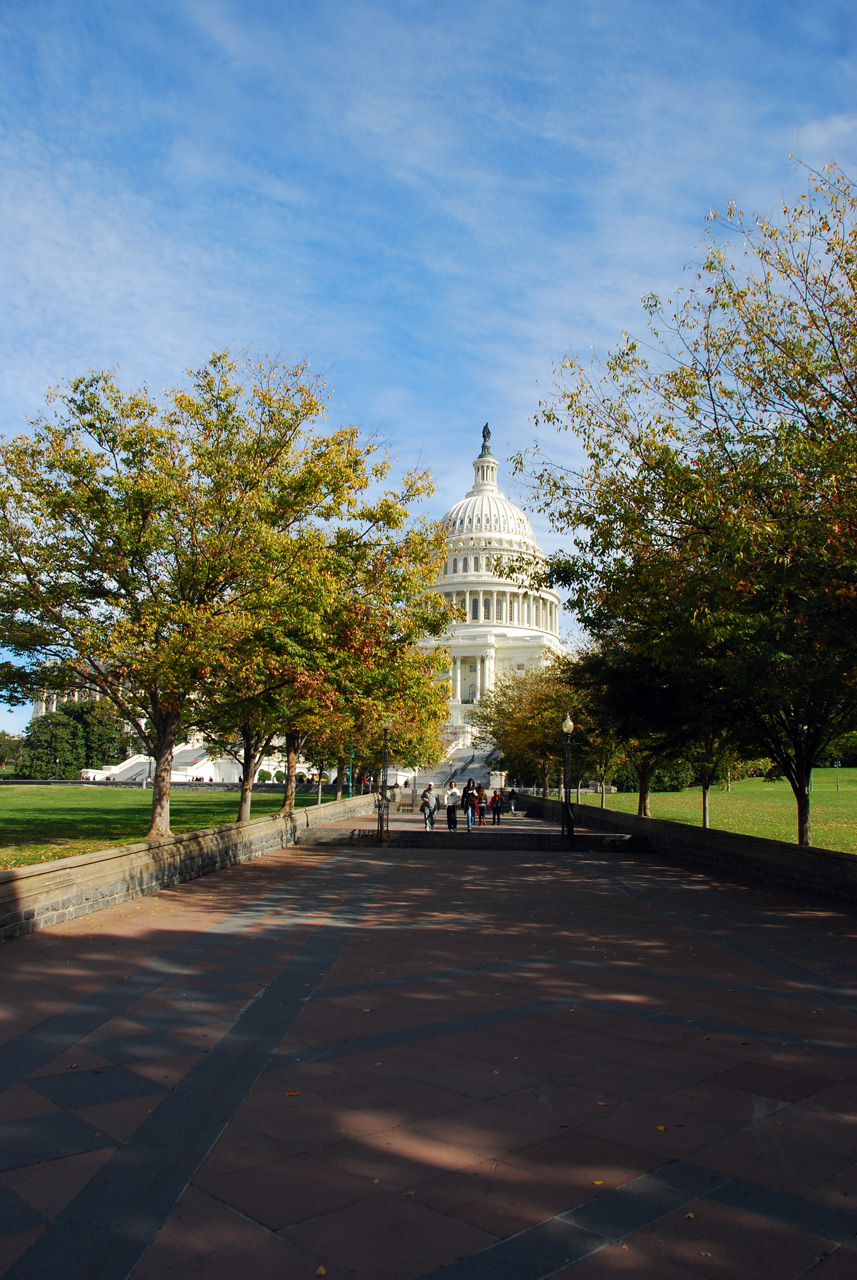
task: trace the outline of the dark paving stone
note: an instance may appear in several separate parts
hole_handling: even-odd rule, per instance
[[[253,982],[260,982],[259,975],[246,968],[234,966],[220,966],[215,970],[193,976],[195,981],[206,986],[219,986],[223,984],[233,984]]]
[[[44,1220],[39,1212],[8,1188],[0,1184],[0,1235],[8,1235],[40,1226]]]
[[[542,1280],[564,1266],[584,1258],[604,1245],[603,1238],[559,1218],[554,1218],[469,1256],[425,1274],[420,1280]]]
[[[170,1037],[154,1033],[147,1036],[130,1036],[109,1040],[101,1040],[97,1042],[97,1052],[105,1058],[118,1063],[124,1062],[128,1063],[168,1057],[175,1057],[196,1052],[195,1047]]]
[[[758,1063],[743,1063],[728,1070],[708,1077],[706,1083],[789,1102],[797,1102],[831,1086],[830,1078],[808,1075]]]
[[[223,985],[213,986],[207,986],[172,988],[163,988],[158,994],[163,998],[184,1005],[192,1006],[196,1004],[225,1004],[237,1002],[246,1002],[250,997]]]
[[[841,1211],[766,1187],[739,1179],[731,1179],[722,1186],[713,1191],[705,1193],[707,1198],[721,1204],[757,1215],[807,1233],[844,1243],[857,1235],[857,1215]]]
[[[186,1008],[170,1008],[151,1010],[134,1015],[134,1020],[157,1029],[170,1029],[186,1027],[206,1026],[223,1020],[220,1014],[204,1009]]]
[[[157,1086],[140,1075],[118,1066],[101,1070],[69,1072],[56,1076],[40,1077],[32,1081],[33,1087],[57,1104],[69,1109],[74,1109],[138,1097],[160,1091]]]
[[[114,1145],[112,1140],[69,1112],[60,1112],[0,1125],[0,1169],[5,1170]]]
[[[724,1179],[709,1171],[677,1162],[664,1169],[634,1180],[560,1217],[610,1240],[615,1240],[652,1223],[699,1196],[711,1194]]]

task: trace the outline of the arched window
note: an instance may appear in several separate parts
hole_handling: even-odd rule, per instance
[[[486,554],[485,559],[485,570],[490,572],[492,559],[490,554]]]
[[[503,604],[502,600],[498,598],[496,603],[495,620],[499,622],[502,621],[503,615]]]
[[[443,568],[443,572],[444,576],[447,576],[449,571],[449,567],[448,562],[445,562]]]
[[[462,562],[462,572],[467,574],[469,567],[469,560],[467,556],[464,556]]]
[[[486,597],[483,602],[483,614],[484,620],[489,621],[491,620],[491,602],[490,598]]]
[[[453,574],[458,574],[458,559],[454,558],[452,562],[452,570]]]
[[[477,554],[474,558],[474,562],[473,567],[475,572],[478,572],[480,569],[480,558]]]
[[[471,614],[474,621],[479,621],[479,602],[478,597],[474,596],[472,602]]]

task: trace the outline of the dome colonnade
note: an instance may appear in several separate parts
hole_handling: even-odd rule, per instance
[[[564,650],[559,638],[560,597],[551,588],[536,588],[502,575],[505,566],[521,557],[537,564],[545,559],[526,514],[503,494],[497,483],[498,463],[490,451],[490,432],[485,424],[481,454],[474,462],[474,484],[465,497],[448,511],[441,522],[446,542],[446,559],[435,589],[463,608],[466,619],[456,623],[442,641],[451,651],[452,666],[445,675],[452,683],[449,736],[456,745],[465,745],[471,737],[466,708],[493,690],[498,675],[542,667],[551,653]]]

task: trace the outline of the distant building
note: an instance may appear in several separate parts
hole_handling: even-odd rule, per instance
[[[447,674],[452,684],[448,736],[452,747],[466,745],[471,738],[467,716],[469,707],[494,688],[498,676],[543,667],[551,654],[564,652],[559,636],[560,596],[550,588],[535,589],[500,575],[500,567],[522,555],[537,563],[545,560],[527,515],[504,495],[497,485],[498,462],[491,453],[488,425],[484,429],[482,450],[474,462],[475,482],[464,498],[448,511],[441,521],[446,537],[446,563],[435,587],[449,601],[463,605],[467,620],[454,624],[449,634],[439,641],[451,650],[452,665]]]

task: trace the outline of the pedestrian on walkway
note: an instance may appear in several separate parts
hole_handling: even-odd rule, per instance
[[[462,798],[462,794],[456,786],[454,779],[451,779],[444,796],[444,802],[446,809],[447,823],[449,831],[457,829],[457,810]]]
[[[510,812],[514,815],[516,811],[518,796],[516,791],[513,787],[509,794],[509,804]]]
[[[488,797],[484,787],[480,782],[477,789],[478,822],[481,827],[487,825],[486,819],[488,804]]]
[[[464,810],[467,822],[467,826],[468,832],[472,830],[473,822],[478,813],[478,801],[476,787],[472,777],[467,783],[462,796],[462,806]]]
[[[492,813],[492,825],[499,825],[503,806],[503,798],[500,790],[495,789],[490,801],[490,806]]]
[[[429,782],[427,786],[421,795],[421,811],[424,817],[426,831],[433,830],[438,802],[438,797],[434,790],[433,782]]]

